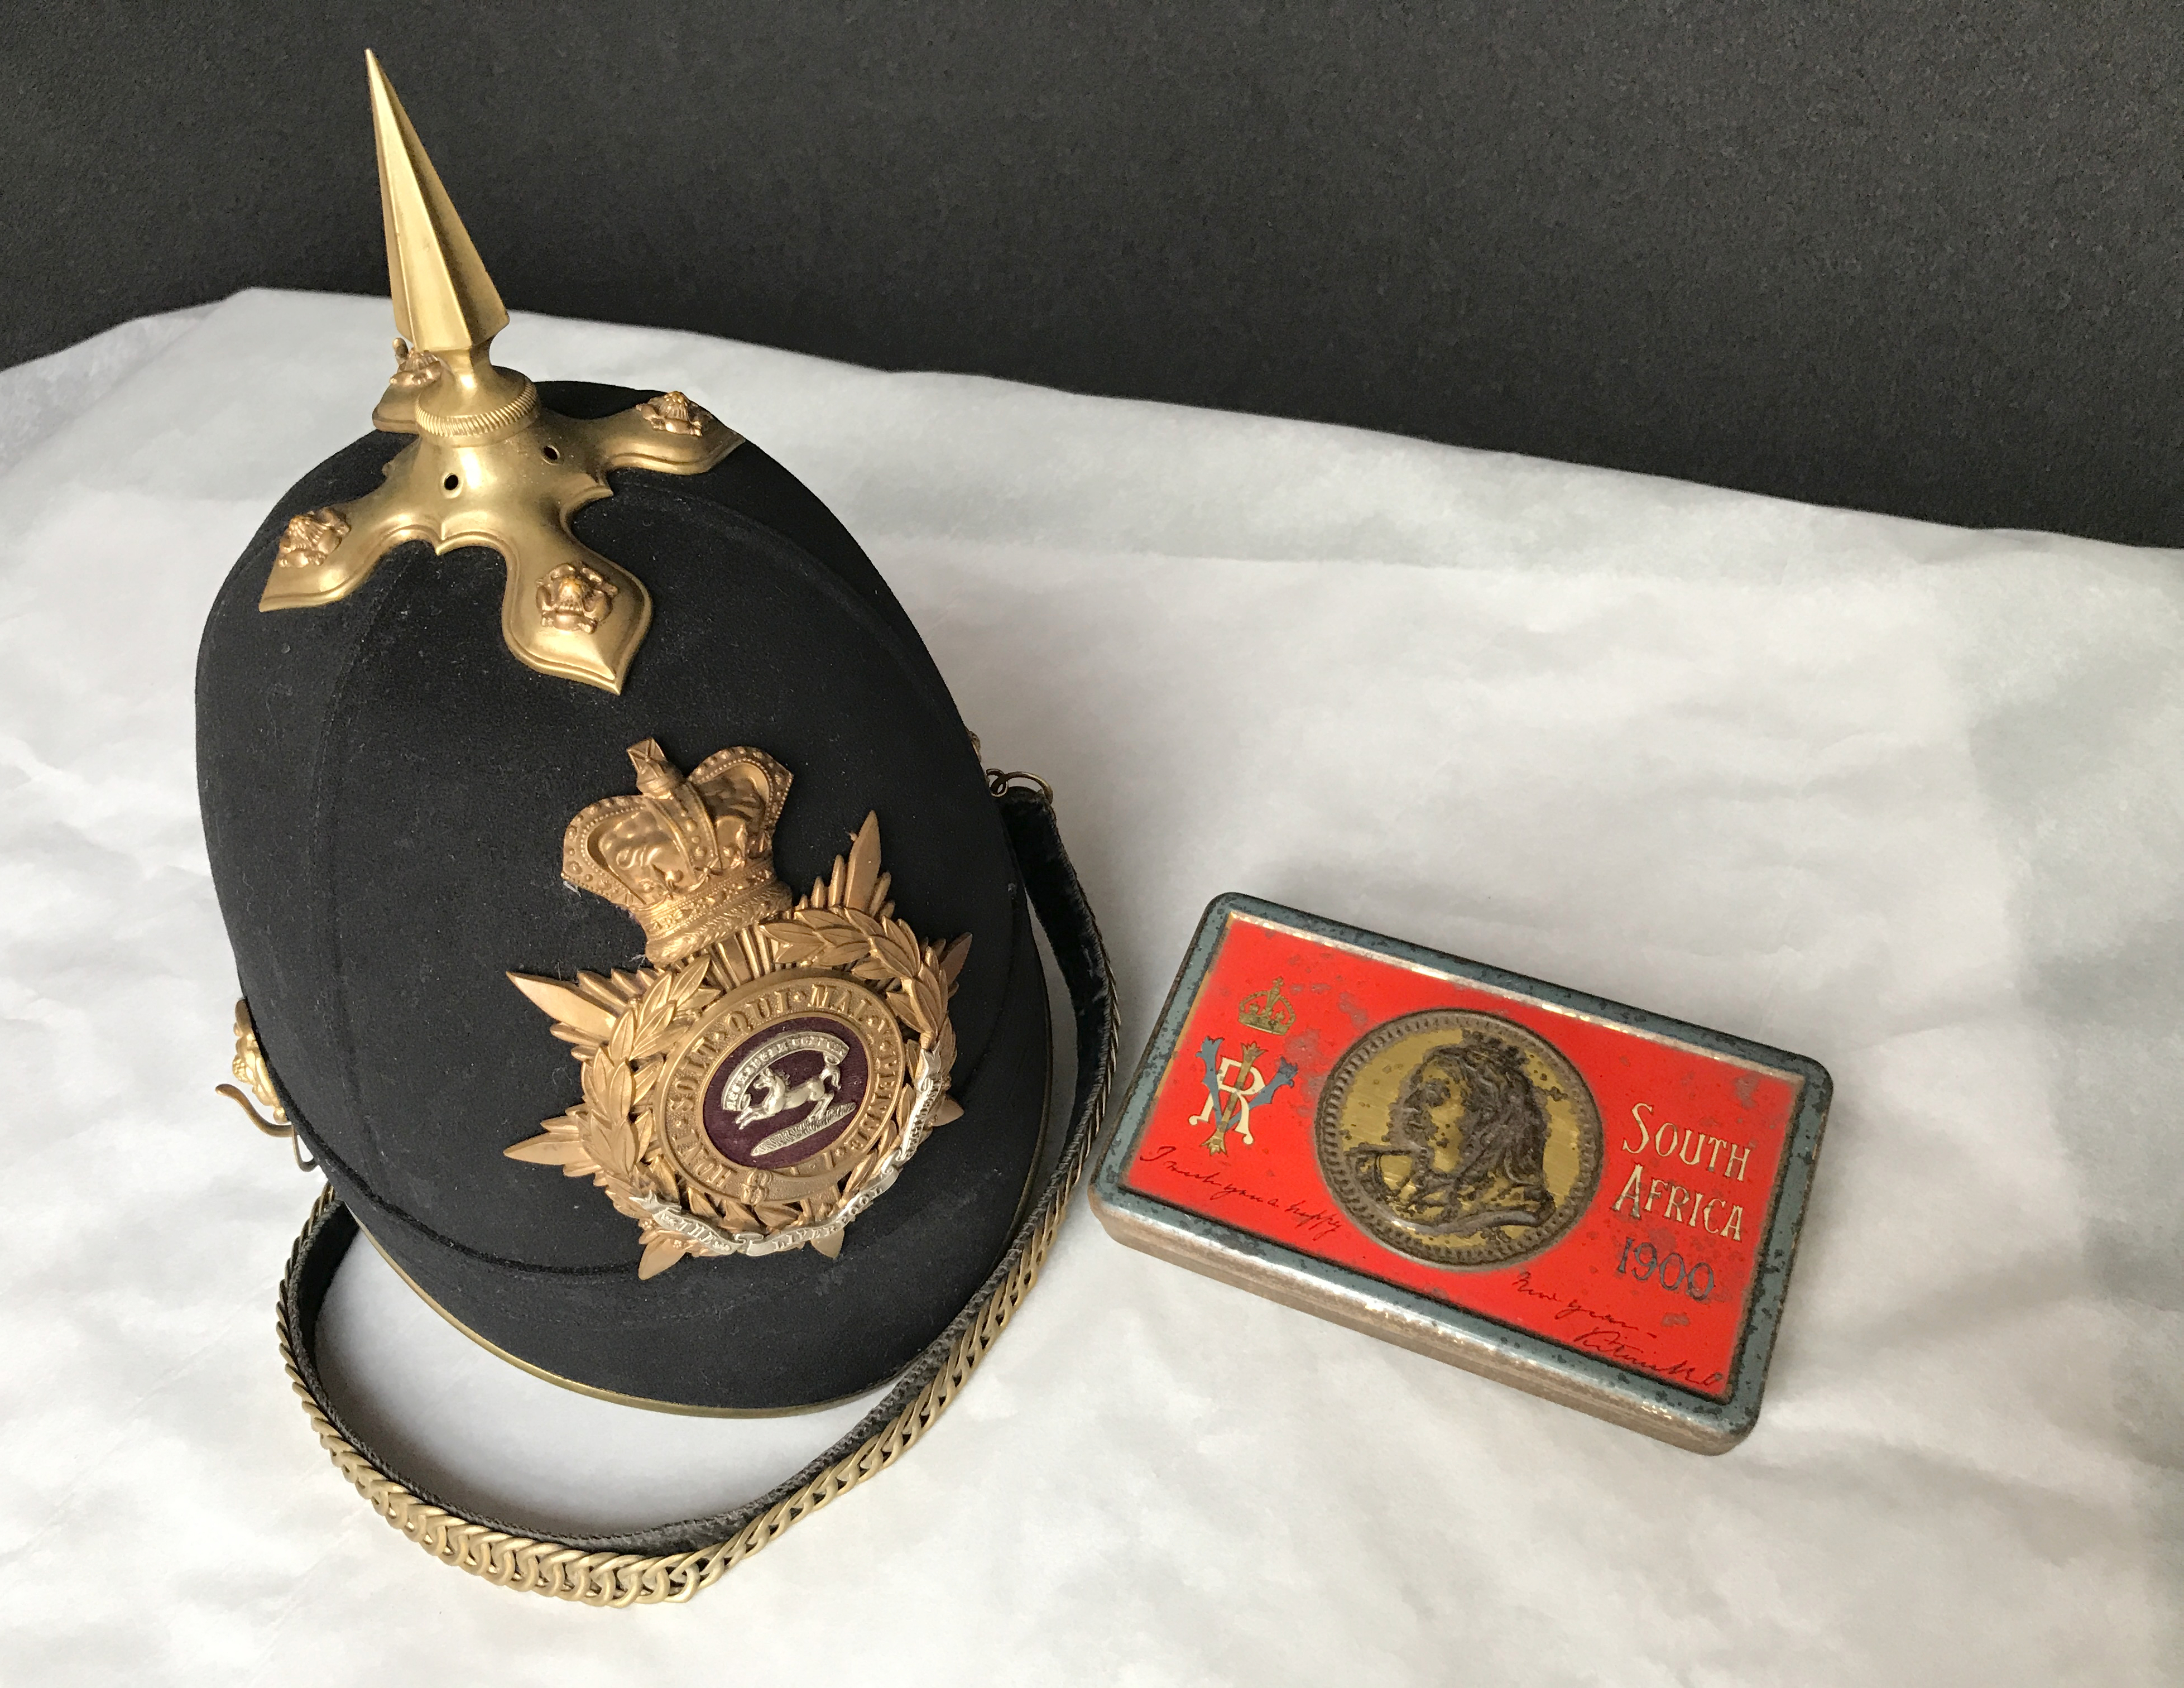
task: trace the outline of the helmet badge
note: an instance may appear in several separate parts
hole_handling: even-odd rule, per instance
[[[947,1095],[956,1049],[947,1008],[971,940],[926,944],[894,911],[875,815],[867,816],[846,855],[799,900],[773,872],[772,843],[792,776],[766,753],[743,746],[716,752],[686,776],[649,739],[629,749],[638,792],[591,804],[572,820],[564,839],[564,878],[627,910],[646,932],[648,970],[557,980],[510,972],[511,982],[555,1022],[552,1034],[570,1045],[582,1071],[582,1100],[504,1154],[592,1179],[640,1230],[639,1277],[651,1278],[687,1256],[765,1255],[808,1245],[831,1257],[839,1252],[845,1227],[889,1188],[928,1134],[962,1111]]]

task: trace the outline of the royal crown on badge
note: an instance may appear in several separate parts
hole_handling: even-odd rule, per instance
[[[961,1112],[947,1094],[956,1048],[947,1007],[971,939],[928,945],[894,914],[875,813],[867,816],[846,855],[800,901],[773,872],[772,844],[792,775],[763,751],[739,747],[715,753],[685,777],[652,739],[630,748],[638,791],[585,807],[564,836],[564,878],[627,909],[645,930],[649,969],[555,980],[510,972],[514,983],[553,1020],[582,1067],[582,1100],[506,1155],[592,1178],[641,1231],[640,1278],[653,1277],[685,1256],[766,1255],[807,1245],[837,1256],[845,1227],[888,1189],[928,1134]]]

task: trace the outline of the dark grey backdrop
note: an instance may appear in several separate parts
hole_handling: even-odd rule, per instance
[[[2166,3],[1732,4],[1719,0],[1265,5],[1225,0],[928,0],[922,4],[362,4],[320,14],[258,1],[16,4],[0,15],[0,365],[47,352],[125,317],[260,285],[384,292],[361,51],[376,46],[512,306],[701,329],[878,365],[975,370],[1079,389],[1304,416],[1961,523],[2049,527],[2137,543],[2184,543],[2174,369],[2184,282],[2184,95],[2174,71],[2184,14]]]

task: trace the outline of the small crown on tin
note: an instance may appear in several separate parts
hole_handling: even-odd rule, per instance
[[[601,896],[629,911],[647,933],[647,957],[655,966],[668,967],[714,942],[788,911],[794,900],[772,869],[772,838],[792,777],[788,770],[761,751],[742,746],[716,752],[685,777],[655,739],[629,748],[638,792],[593,803],[577,814],[565,834],[562,876],[572,885]]]
[[[1294,1006],[1282,994],[1280,978],[1277,978],[1268,989],[1245,996],[1240,1006],[1239,1018],[1243,1025],[1279,1036],[1287,1034],[1295,1018]]]

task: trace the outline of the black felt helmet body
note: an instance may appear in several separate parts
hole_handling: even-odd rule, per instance
[[[791,474],[682,396],[528,381],[491,365],[487,345],[506,317],[393,94],[375,77],[400,360],[371,432],[309,472],[274,510],[225,582],[203,632],[198,684],[200,794],[213,872],[247,1006],[243,1056],[375,1243],[442,1312],[510,1358],[566,1383],[636,1401],[720,1412],[783,1410],[857,1394],[901,1368],[968,1304],[1009,1244],[1037,1164],[1050,1071],[1046,994],[1015,856],[970,737],[915,628],[854,539]]]

